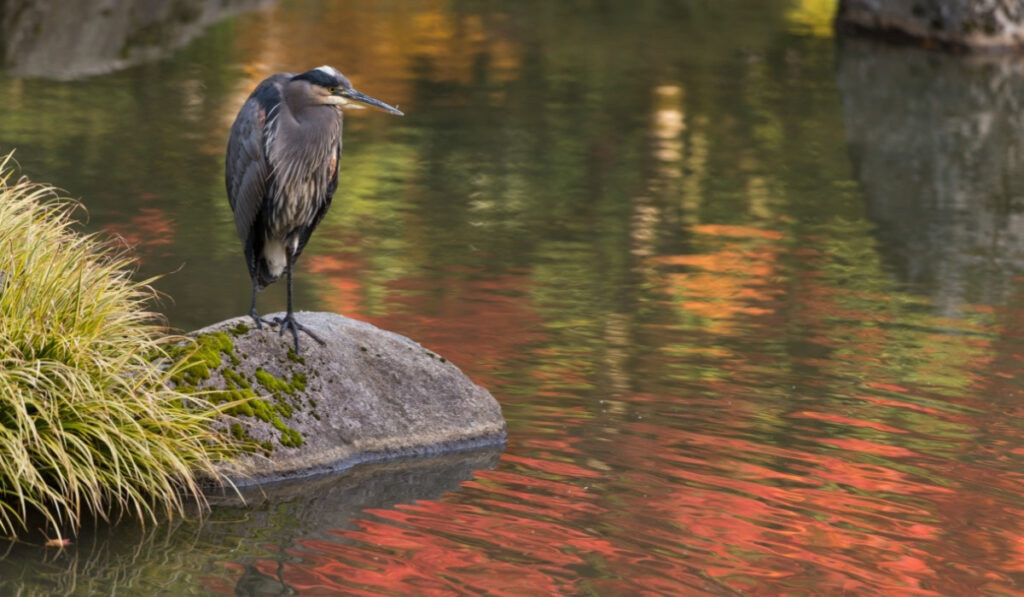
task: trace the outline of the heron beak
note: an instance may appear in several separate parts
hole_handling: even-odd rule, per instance
[[[376,99],[355,90],[344,90],[337,93],[346,100],[344,105],[347,107],[357,108],[361,109],[366,107],[370,107],[385,112],[401,116],[405,114],[396,108]]]

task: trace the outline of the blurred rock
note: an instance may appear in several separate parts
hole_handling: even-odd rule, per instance
[[[994,0],[840,0],[836,21],[839,26],[898,36],[929,41],[952,47],[981,50],[1006,49],[1021,49],[1024,42],[1024,4],[1018,1]]]
[[[0,34],[5,68],[11,75],[60,79],[70,79],[109,72],[162,57],[183,46],[207,26],[230,15],[267,5],[271,0],[109,0],[72,2],[64,0],[1,0],[0,5]]]
[[[952,313],[964,302],[999,304],[1007,297],[1013,280],[1024,268],[1024,63],[1011,57],[947,55],[904,46],[892,46],[861,38],[843,38],[838,48],[838,87],[841,93],[848,146],[855,177],[864,190],[869,217],[878,224],[883,253],[902,279],[925,288],[934,295],[936,304]]]

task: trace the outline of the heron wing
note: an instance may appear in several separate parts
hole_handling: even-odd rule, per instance
[[[271,171],[266,154],[266,137],[270,132],[274,116],[281,101],[283,85],[294,75],[287,73],[279,73],[266,79],[255,89],[241,108],[231,129],[227,149],[225,178],[228,197],[234,216],[238,234],[246,249],[247,258],[252,268],[254,252],[254,243],[262,242],[253,233],[253,229],[258,223]]]

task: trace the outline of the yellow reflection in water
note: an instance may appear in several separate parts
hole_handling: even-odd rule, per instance
[[[837,0],[797,0],[785,16],[790,30],[802,34],[817,37],[832,37],[833,33],[832,23],[837,7]]]

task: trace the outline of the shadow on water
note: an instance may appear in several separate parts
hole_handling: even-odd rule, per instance
[[[236,499],[222,499],[202,518],[168,521],[146,529],[130,522],[86,526],[71,546],[61,551],[27,544],[8,544],[0,549],[0,594],[159,594],[205,594],[209,591],[241,595],[291,594],[291,589],[272,573],[279,562],[291,561],[290,553],[311,542],[345,543],[339,532],[354,528],[373,511],[438,498],[473,478],[475,471],[495,468],[501,455],[499,451],[485,451],[363,466],[339,474],[327,475],[244,490],[245,506]],[[225,569],[213,570],[210,565],[227,567],[238,585],[232,588],[221,578],[210,581],[218,586],[204,586],[201,579],[208,574],[223,578]],[[177,584],[171,570],[192,572]]]
[[[864,192],[869,218],[877,224],[883,255],[901,279],[931,295],[938,312],[955,316],[958,305],[969,303],[1002,304],[1014,291],[1014,277],[1024,271],[1024,64],[1017,56],[958,56],[905,46],[892,46],[870,39],[848,36],[840,39],[838,50],[838,80],[850,156],[855,175]]]

